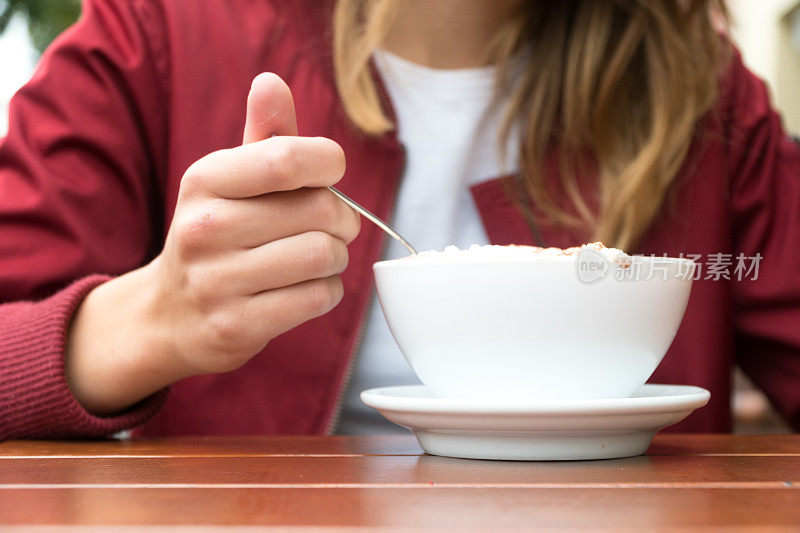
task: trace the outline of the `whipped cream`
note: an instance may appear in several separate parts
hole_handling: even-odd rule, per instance
[[[598,254],[622,267],[630,266],[632,262],[632,257],[619,249],[607,247],[600,242],[593,242],[570,248],[542,247],[522,245],[472,245],[467,249],[463,250],[454,245],[448,246],[442,251],[422,251],[415,256],[411,256],[407,259],[439,259],[444,260],[475,259],[494,260],[498,261],[520,259],[544,260],[558,258],[578,257],[582,251],[590,250]]]

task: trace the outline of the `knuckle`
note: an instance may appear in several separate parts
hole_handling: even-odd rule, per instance
[[[296,188],[293,184],[295,180],[293,179],[297,174],[302,156],[301,151],[297,144],[293,142],[286,142],[281,138],[279,142],[272,143],[269,151],[265,159],[265,164],[270,178],[277,187],[283,190]]]
[[[210,313],[206,319],[206,328],[213,344],[231,352],[238,351],[245,341],[246,328],[243,326],[243,322],[235,312],[230,310],[227,310]]]
[[[172,230],[174,246],[179,259],[183,261],[189,261],[200,253],[204,245],[202,237],[190,223],[179,222],[174,225]]]
[[[218,227],[220,223],[219,215],[209,204],[196,209],[191,209],[177,217],[173,225],[172,231],[179,258],[186,260],[200,255],[209,245],[209,239]]]
[[[311,203],[311,215],[313,219],[324,227],[332,227],[337,223],[342,212],[342,208],[343,204],[327,189],[320,188],[313,191]]]
[[[180,196],[192,196],[208,192],[210,183],[213,178],[211,169],[215,167],[215,162],[222,157],[222,153],[226,150],[222,150],[213,152],[194,162],[186,171],[182,177],[180,184]]]
[[[220,299],[221,289],[221,282],[219,273],[201,265],[193,265],[186,268],[186,288],[190,295],[191,300],[197,309],[203,313],[208,313],[217,307]]]
[[[180,182],[179,191],[179,197],[182,198],[194,196],[203,190],[205,178],[203,166],[197,162],[191,165],[184,174]]]
[[[320,275],[326,274],[335,267],[337,251],[335,243],[333,238],[327,234],[320,232],[315,232],[310,235],[308,246],[308,261],[313,272]]]
[[[334,308],[339,302],[343,296],[343,289],[341,281],[337,275],[333,277],[314,281],[311,287],[311,294],[309,301],[312,312],[316,314],[323,314]]]

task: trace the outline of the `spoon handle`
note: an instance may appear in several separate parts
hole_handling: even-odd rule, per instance
[[[379,227],[385,232],[402,244],[412,255],[416,255],[417,253],[415,249],[400,235],[395,231],[386,223],[368,210],[334,187],[331,186],[327,188],[346,204]]]

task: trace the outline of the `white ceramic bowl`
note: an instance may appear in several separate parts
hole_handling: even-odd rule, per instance
[[[446,259],[441,253],[375,263],[374,267],[380,303],[394,337],[418,377],[436,396],[460,398],[491,398],[509,400],[555,400],[629,397],[645,383],[662,359],[679,328],[689,297],[694,263],[685,259],[634,257],[633,265],[623,270],[607,260],[605,275],[587,280],[578,269],[587,267],[577,256],[518,256],[499,259],[459,252]]]

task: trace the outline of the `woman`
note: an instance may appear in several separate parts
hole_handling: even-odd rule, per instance
[[[372,225],[360,229],[357,217],[323,188],[333,183],[397,226],[420,247],[477,241],[568,246],[594,238],[641,253],[761,258],[758,276],[697,280],[683,325],[653,381],[702,385],[712,390],[712,402],[681,425],[682,430],[728,431],[729,371],[735,358],[796,428],[800,426],[800,272],[795,246],[800,242],[800,153],[783,132],[765,89],[712,27],[723,6],[710,1],[634,1],[340,0],[335,7],[321,1],[172,0],[89,0],[81,22],[53,45],[36,74],[12,102],[9,136],[0,145],[0,294],[9,304],[0,308],[0,437],[104,435],[145,423],[139,435],[334,432],[344,404],[344,431],[373,427],[351,400],[361,384],[383,379],[378,370],[401,359],[386,353],[388,335],[371,302],[370,267],[383,253],[384,236]],[[391,379],[411,379],[400,362]]]

